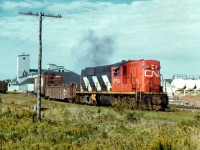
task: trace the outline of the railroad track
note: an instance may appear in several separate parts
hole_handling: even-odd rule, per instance
[[[30,106],[21,104],[13,104],[5,103],[1,103],[0,106],[2,107],[6,107],[19,108],[26,108],[30,109]]]
[[[0,107],[4,107],[17,108],[22,108],[31,110],[35,110],[34,109],[32,106],[21,104],[14,104],[4,103],[0,103]],[[46,110],[51,108],[49,107],[47,107],[43,106],[42,105],[41,110]]]
[[[199,112],[200,112],[200,107],[192,106],[183,105],[177,104],[169,104],[169,109],[177,109],[186,110],[190,110],[194,111],[192,110]],[[0,103],[0,107],[5,107],[5,106],[7,107],[18,108],[33,109],[31,106],[20,104],[12,104],[4,103]],[[44,106],[41,108],[45,110],[48,109],[50,108],[48,106],[48,108]],[[110,108],[113,108],[111,105]],[[87,106],[89,106],[88,104]]]
[[[169,104],[169,108],[183,109],[188,110],[193,110],[200,111],[200,107],[192,106],[179,105],[175,104]]]

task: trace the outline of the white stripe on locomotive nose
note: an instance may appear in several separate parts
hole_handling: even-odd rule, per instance
[[[83,91],[82,85],[80,85],[80,91]]]
[[[97,90],[97,91],[101,91],[101,86],[97,78],[97,76],[92,76],[93,81]]]
[[[87,91],[92,91],[92,90],[91,86],[87,77],[83,77],[83,80],[87,89],[89,90]]]
[[[107,91],[110,91],[112,87],[110,82],[107,76],[108,75],[102,75],[102,78],[107,88]]]

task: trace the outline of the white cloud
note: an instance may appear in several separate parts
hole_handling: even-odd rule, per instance
[[[13,10],[21,8],[35,8],[33,9],[43,7],[49,4],[47,3],[49,2],[43,2],[28,0],[27,0],[23,2],[18,2],[14,1],[16,2],[9,1],[5,1],[0,5],[0,9],[1,8],[5,10]]]
[[[80,53],[87,50],[82,48],[80,41],[91,30],[95,31],[96,36],[100,38],[105,36],[112,37],[114,42],[113,45],[115,52],[110,59],[111,63],[124,59],[138,59],[142,58],[153,59],[158,59],[164,62],[162,68],[169,68],[175,64],[183,61],[181,60],[193,58],[194,66],[195,71],[198,67],[196,64],[200,63],[196,56],[200,55],[198,49],[200,46],[200,33],[199,29],[200,23],[200,8],[199,10],[200,1],[194,0],[187,1],[177,0],[153,0],[151,1],[134,1],[130,4],[115,4],[108,2],[98,2],[94,3],[86,1],[76,1],[69,3],[44,2],[30,1],[18,2],[4,1],[0,7],[6,10],[23,10],[20,8],[32,8],[34,5],[34,10],[38,10],[42,7],[45,13],[61,14],[64,18],[58,19],[45,17],[43,21],[43,48],[45,53],[44,64],[55,61],[51,63],[61,63],[58,65],[64,65],[68,68],[73,70],[73,65],[71,64],[72,52],[75,48],[79,50],[78,54],[73,56],[73,61],[80,58]],[[38,26],[39,22],[38,18],[31,16],[13,15],[11,16],[7,16],[0,20],[0,36],[3,38],[10,38],[11,45],[15,45],[16,41],[22,41],[26,40],[25,44],[20,44],[20,48],[26,52],[29,52],[28,49],[37,49],[38,39]],[[32,57],[37,61],[37,50],[33,50],[36,52],[30,51]],[[168,76],[176,72],[165,69],[163,69],[165,74]],[[16,56],[20,53],[16,50],[15,54]],[[187,63],[192,65],[192,61]]]
[[[1,6],[1,8],[11,10],[9,9],[13,9],[17,7],[18,6],[17,3],[8,1],[4,2]]]

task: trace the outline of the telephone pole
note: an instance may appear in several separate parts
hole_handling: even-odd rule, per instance
[[[42,23],[43,17],[50,17],[57,18],[61,18],[61,15],[58,15],[56,16],[52,14],[47,15],[42,12],[38,13],[26,12],[27,13],[23,12],[19,12],[19,14],[26,15],[39,16],[39,48],[38,63],[38,82],[37,97],[37,117],[40,122],[41,120],[41,74],[42,66],[41,68],[42,64]]]

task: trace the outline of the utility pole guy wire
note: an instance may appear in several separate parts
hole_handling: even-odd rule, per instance
[[[52,14],[47,15],[41,12],[39,13],[26,12],[28,13],[23,12],[19,12],[19,14],[26,15],[39,16],[40,19],[39,20],[40,24],[39,22],[39,48],[38,63],[38,81],[37,96],[37,117],[40,122],[41,120],[41,74],[42,66],[41,68],[42,64],[42,22],[43,18],[41,17],[48,17],[61,18],[61,15],[58,15],[56,16]]]

